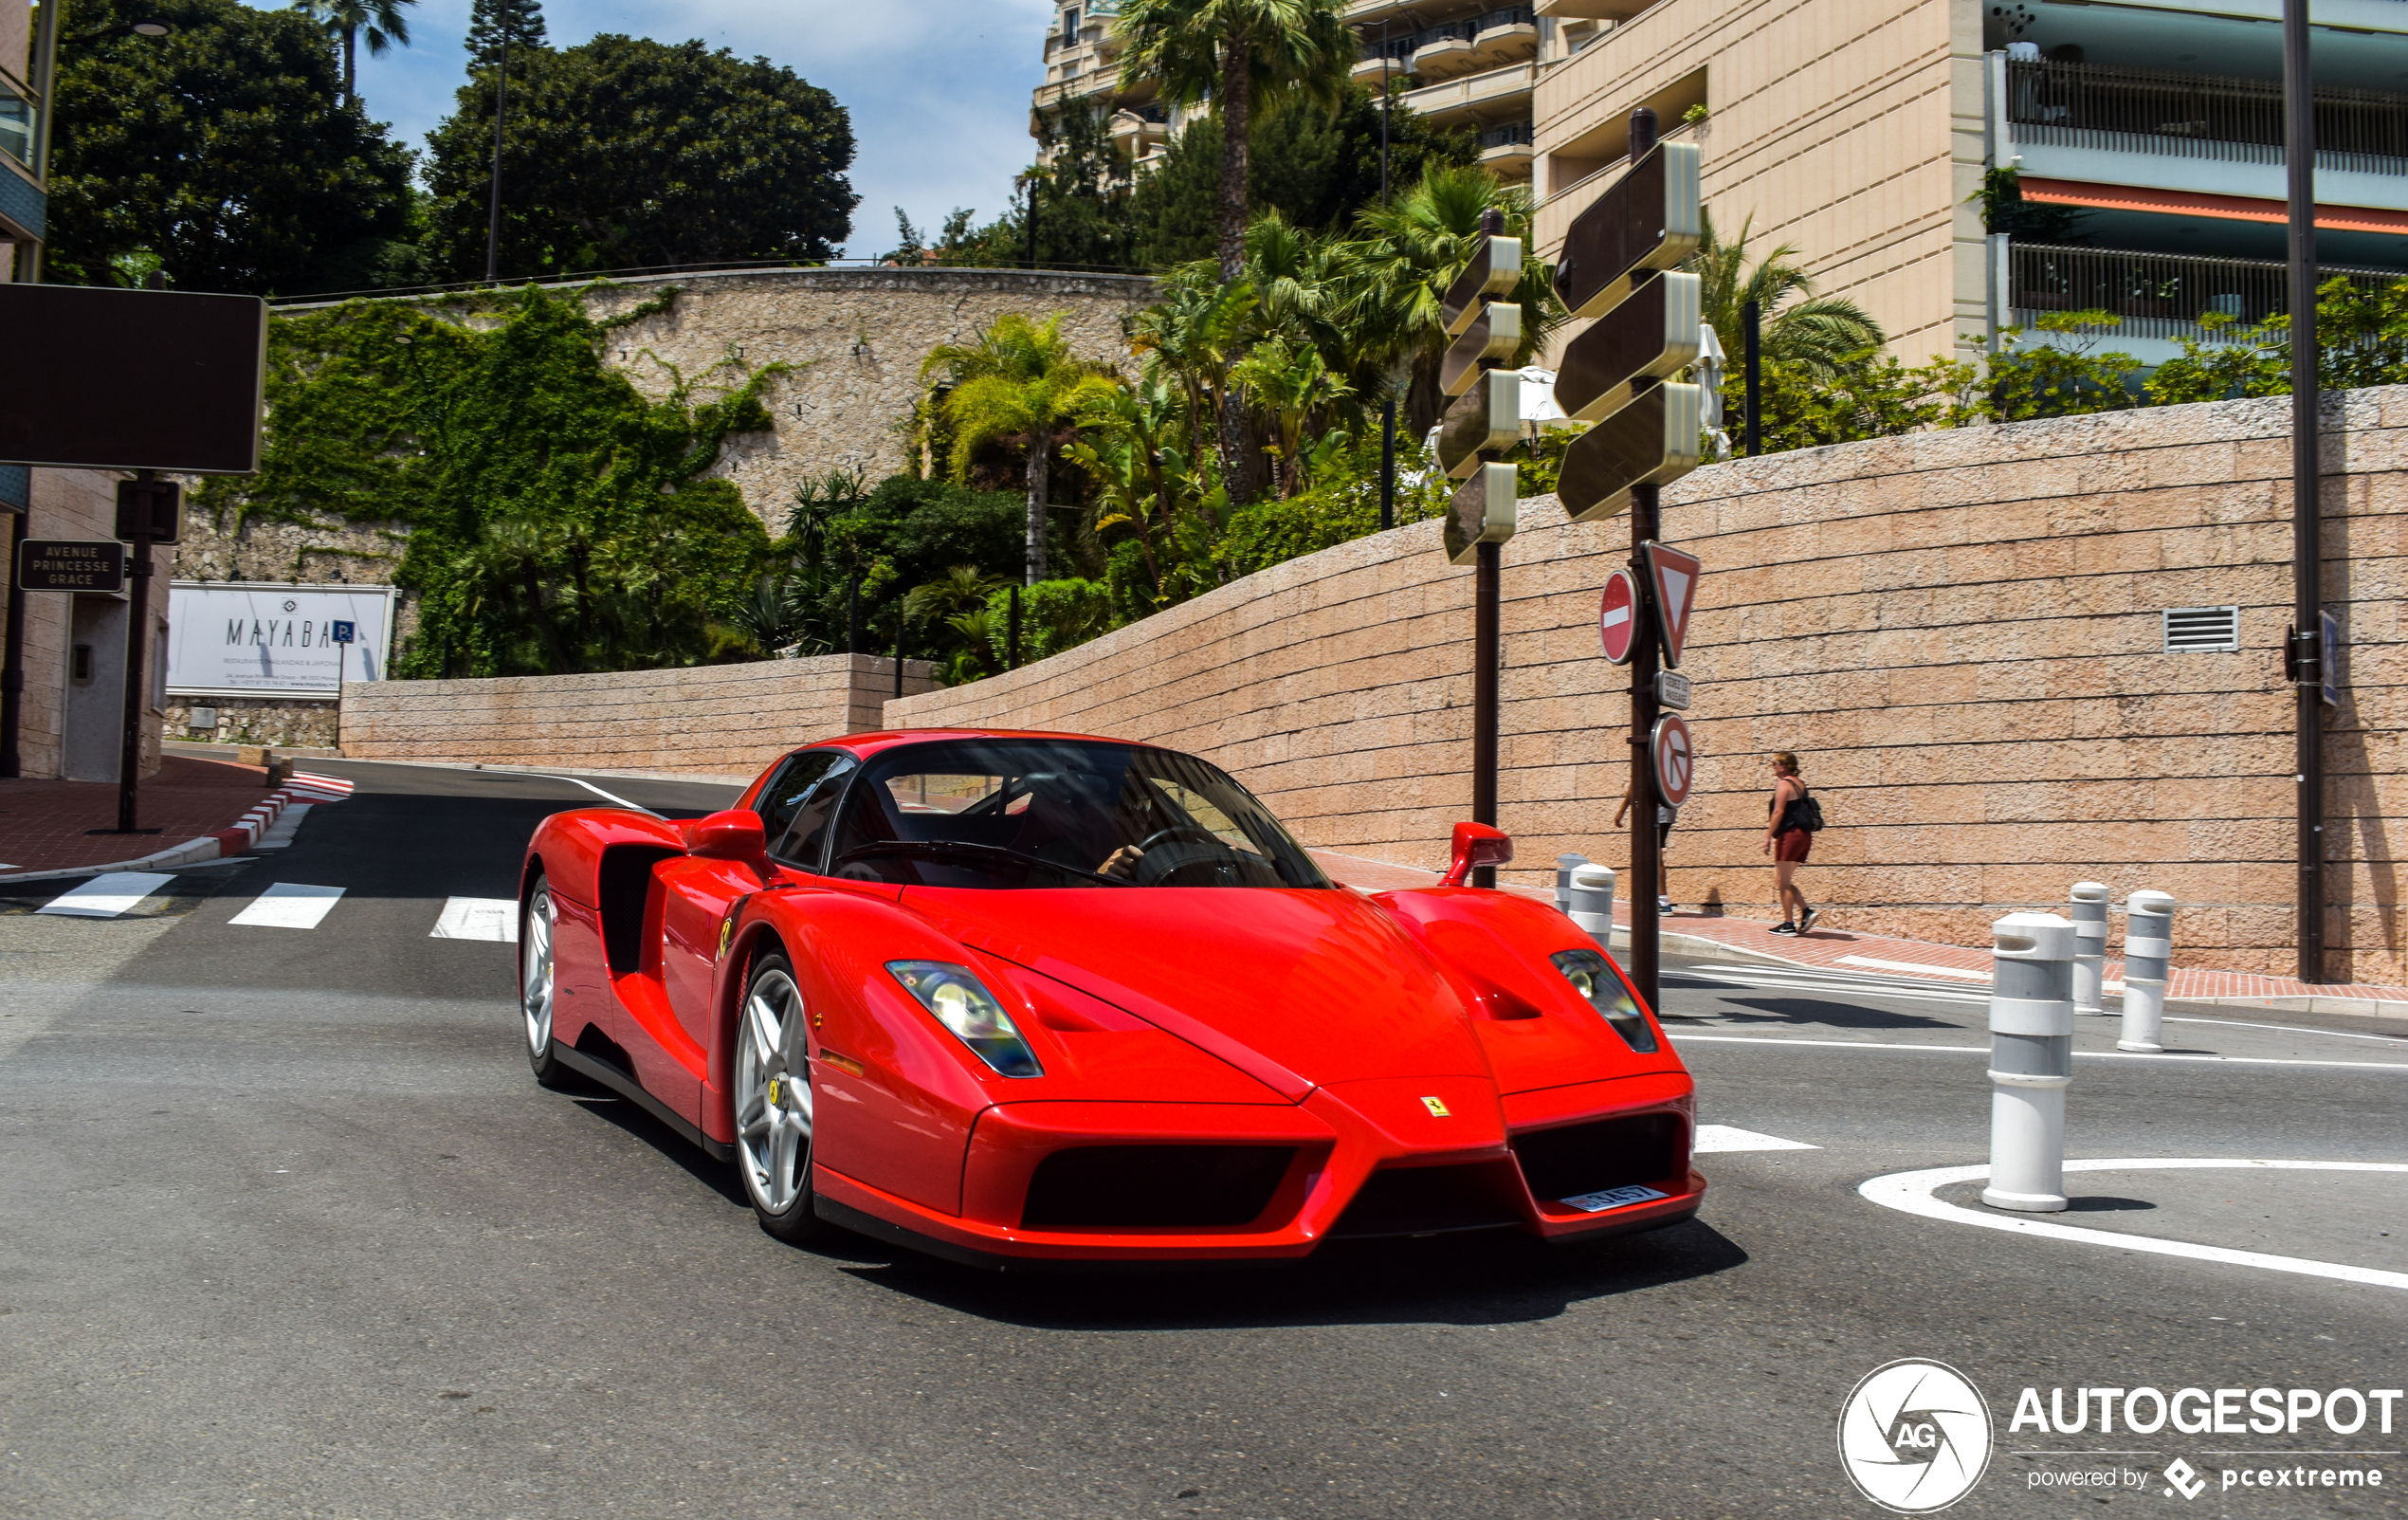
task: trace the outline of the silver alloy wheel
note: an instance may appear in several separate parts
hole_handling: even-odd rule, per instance
[[[552,1036],[556,986],[554,934],[556,916],[547,884],[539,882],[529,901],[521,927],[522,1010],[532,1056],[540,1060],[548,1051]]]
[[[807,1061],[804,1004],[799,990],[783,968],[765,968],[748,990],[737,1036],[736,1106],[739,1169],[756,1202],[770,1215],[785,1215],[806,1191],[812,1124],[812,1103]]]

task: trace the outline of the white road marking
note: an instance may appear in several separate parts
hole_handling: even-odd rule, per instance
[[[1962,970],[1921,963],[1907,962],[1851,955],[1843,955],[1837,959],[1841,963],[1925,975],[1965,979],[1983,981],[1992,980],[1991,973]]]
[[[293,786],[285,789],[287,797],[314,802],[337,802],[348,798],[349,793],[331,792],[308,786]]]
[[[2167,1016],[2163,1022],[2255,1029],[2304,1035],[2319,1035],[2408,1045],[2408,1038],[2388,1035],[2218,1019]]]
[[[1925,990],[1860,982],[1808,980],[1784,977],[1739,976],[1718,973],[1706,978],[1732,985],[1773,990],[1796,990],[1838,995],[1987,1006],[1987,995],[1951,988]],[[1676,969],[1673,974],[1687,974]]]
[[[582,788],[615,805],[657,817],[664,816],[649,809],[642,807],[616,796],[576,777],[540,773],[528,773],[540,775],[545,778],[558,779]]]
[[[38,908],[36,913],[111,919],[127,911],[174,879],[173,874],[139,872],[110,872],[89,879]]]
[[[2339,1068],[2367,1070],[2408,1071],[2408,1063],[2390,1063],[2178,1053],[2160,1053],[2077,1050],[2071,1053],[2076,1059],[2103,1059]],[[1990,1047],[1776,1037],[1713,1035],[1674,1032],[1675,1042],[1705,1042],[1859,1050],[1899,1051],[1987,1055]]]
[[[312,804],[297,803],[288,806],[250,847],[254,850],[278,850],[287,848],[291,845],[299,828],[311,810]]]
[[[447,939],[518,943],[517,905],[513,900],[474,898],[454,896],[448,898],[429,936]]]
[[[1703,1124],[1697,1128],[1692,1148],[1693,1154],[1757,1151],[1813,1150],[1819,1146],[1726,1126]]]
[[[1990,1213],[1939,1200],[1931,1195],[1943,1185],[1988,1177],[1987,1165],[1971,1165],[1888,1175],[1869,1180],[1859,1186],[1860,1195],[1878,1204],[1921,1217],[2075,1242],[2408,1290],[2406,1273],[2060,1224],[2029,1216]],[[2064,1163],[2065,1172],[2171,1169],[2253,1169],[2408,1173],[2408,1163],[2173,1158],[2071,1160]]]
[[[307,929],[317,928],[343,893],[343,888],[278,882],[229,920],[230,925]]]

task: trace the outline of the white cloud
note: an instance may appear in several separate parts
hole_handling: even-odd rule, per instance
[[[858,150],[849,177],[861,200],[848,254],[865,258],[893,246],[893,208],[900,205],[921,226],[933,226],[957,205],[973,207],[983,222],[1006,206],[1012,175],[1030,161],[1034,148],[1027,131],[1030,93],[1042,79],[1041,40],[1055,8],[1049,0],[554,0],[544,8],[551,43],[569,46],[601,32],[622,32],[673,43],[696,37],[746,57],[764,56],[834,94],[849,112]],[[413,45],[360,61],[361,91],[372,116],[392,121],[397,138],[416,148],[453,106],[452,92],[463,82],[468,0],[422,0],[410,13]]]

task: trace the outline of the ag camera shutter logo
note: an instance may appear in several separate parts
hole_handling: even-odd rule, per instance
[[[1990,1408],[1970,1381],[1946,1364],[1921,1359],[1904,1359],[1882,1365],[1860,1381],[1843,1405],[1837,1430],[1838,1454],[1852,1481],[1873,1504],[1901,1514],[1924,1514],[1943,1510],[1965,1495],[1980,1478],[1992,1455],[1994,1432]]]

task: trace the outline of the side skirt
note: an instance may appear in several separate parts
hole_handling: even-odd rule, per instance
[[[556,1058],[570,1070],[636,1103],[688,1142],[721,1163],[732,1163],[736,1154],[731,1144],[714,1141],[640,1085],[633,1077],[614,1066],[589,1053],[570,1047],[556,1047]]]

